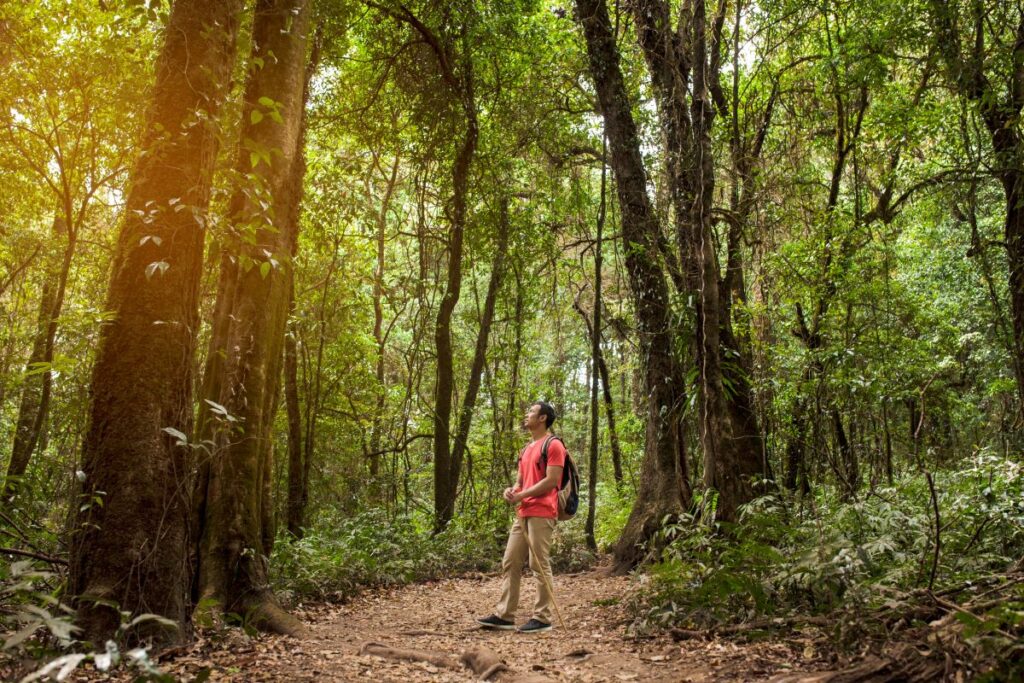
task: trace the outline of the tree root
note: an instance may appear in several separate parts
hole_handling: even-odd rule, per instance
[[[382,658],[403,661],[415,661],[426,662],[438,667],[458,670],[462,667],[457,661],[445,654],[427,651],[393,648],[377,642],[366,642],[360,649],[360,654],[377,656]]]
[[[458,661],[444,653],[430,651],[395,648],[376,642],[365,642],[360,649],[360,655],[371,655],[398,661],[425,662],[440,668],[461,670],[464,665],[472,670],[479,680],[501,679],[513,683],[551,683],[552,679],[539,675],[528,675],[524,677],[513,677],[514,674],[495,652],[487,648],[476,646],[462,653]]]
[[[499,657],[496,653],[489,649],[477,646],[470,649],[462,653],[460,657],[460,661],[472,670],[482,680],[487,680],[492,676],[500,672],[508,671],[508,667]]]
[[[251,614],[255,626],[262,631],[284,635],[297,638],[305,637],[308,633],[306,626],[298,619],[278,605],[275,599],[264,598],[257,601],[251,610],[246,611]]]

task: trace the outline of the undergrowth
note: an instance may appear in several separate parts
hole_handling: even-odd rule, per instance
[[[302,539],[295,539],[282,535],[275,544],[271,563],[273,586],[286,604],[301,600],[343,600],[368,587],[400,585],[473,571],[493,570],[501,558],[500,549],[496,549],[496,530],[493,523],[474,524],[464,519],[455,519],[442,534],[433,535],[427,520],[403,516],[391,518],[383,511],[375,510],[352,516],[330,511],[324,512],[306,530]]]
[[[403,585],[478,571],[489,572],[499,570],[511,520],[456,518],[443,533],[433,535],[429,519],[400,515],[392,518],[381,510],[350,516],[325,510],[305,531],[303,538],[295,539],[283,534],[276,540],[270,564],[274,588],[282,602],[289,604],[304,600],[344,600],[366,588]],[[583,519],[578,517],[572,521],[559,524],[551,551],[552,568],[557,573],[581,571],[593,565],[598,556],[586,548],[583,532]]]
[[[842,501],[834,490],[821,488],[812,499],[802,500],[780,490],[747,504],[738,524],[725,527],[687,516],[663,528],[665,547],[658,561],[639,577],[639,588],[631,598],[632,631],[641,634],[668,628],[705,630],[743,623],[782,623],[794,615],[828,615],[833,618],[832,634],[840,645],[855,646],[864,636],[886,636],[888,626],[872,622],[868,614],[896,613],[914,603],[915,596],[954,595],[961,600],[993,585],[1005,586],[1004,598],[982,605],[982,611],[956,614],[965,637],[976,638],[980,649],[1024,653],[1019,634],[1024,622],[1024,590],[1005,574],[1024,571],[1024,473],[1019,463],[980,452],[965,470],[934,475],[935,500],[924,474],[908,475],[890,487],[879,488],[852,501]],[[935,507],[939,510],[937,534]]]
[[[0,678],[26,683],[54,679],[61,681],[72,675],[83,663],[90,662],[95,670],[103,672],[131,671],[135,681],[151,681],[155,683],[173,683],[174,678],[162,672],[150,657],[147,647],[127,647],[128,636],[136,626],[147,623],[175,629],[176,624],[154,614],[144,614],[133,617],[127,612],[120,612],[121,624],[114,635],[98,651],[96,644],[78,640],[79,628],[73,624],[75,611],[63,602],[63,581],[53,573],[40,569],[33,560],[23,560],[9,564],[0,562]]]

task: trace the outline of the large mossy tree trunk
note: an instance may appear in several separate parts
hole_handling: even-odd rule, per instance
[[[639,0],[631,5],[637,24],[637,34],[651,77],[663,131],[676,237],[682,259],[683,285],[693,301],[696,325],[694,333],[699,402],[696,420],[704,459],[704,484],[718,493],[716,514],[719,519],[734,521],[738,506],[753,498],[752,478],[765,472],[761,435],[754,410],[751,385],[737,364],[723,362],[724,350],[735,351],[727,292],[723,292],[712,222],[712,206],[715,186],[714,153],[711,136],[715,111],[711,99],[713,90],[719,93],[720,47],[724,15],[720,10],[709,32],[704,1],[698,0],[679,13],[677,29],[672,27],[670,7],[665,0]],[[733,389],[728,396],[724,388],[727,381]]]
[[[156,80],[138,160],[133,170],[105,308],[113,313],[112,321],[103,327],[92,379],[92,404],[81,464],[85,477],[71,536],[70,589],[78,605],[77,620],[86,638],[101,643],[121,625],[119,610],[160,614],[180,626],[178,633],[154,632],[154,637],[170,641],[185,635],[189,622],[192,567],[189,561],[192,454],[168,428],[184,436],[191,431],[193,370],[200,280],[206,222],[217,143],[217,117],[227,95],[241,5],[240,0],[178,0],[172,7],[156,70]]]
[[[268,559],[274,534],[271,514],[272,424],[278,402],[285,329],[290,304],[292,259],[298,235],[298,213],[305,162],[302,154],[305,80],[310,9],[306,0],[259,0],[255,10],[251,69],[245,90],[239,150],[239,183],[230,206],[233,231],[225,250],[230,260],[220,292],[226,298],[216,306],[224,346],[210,351],[224,360],[207,370],[221,375],[205,379],[207,405],[200,409],[215,413],[205,423],[214,448],[198,488],[201,502],[197,595],[202,610],[244,615],[258,628],[293,635],[303,632],[301,624],[279,607],[268,585]]]
[[[646,545],[660,528],[665,517],[678,515],[692,503],[681,420],[685,402],[685,383],[675,349],[676,343],[667,287],[659,256],[660,226],[647,192],[647,176],[640,152],[639,138],[621,70],[618,52],[605,0],[576,0],[577,13],[584,29],[591,75],[595,83],[608,137],[612,168],[615,175],[631,294],[636,311],[647,413],[645,447],[636,501],[626,525],[614,549],[616,567],[623,571],[634,566],[644,557]]]

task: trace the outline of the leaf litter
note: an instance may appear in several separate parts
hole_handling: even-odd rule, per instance
[[[724,681],[769,681],[776,677],[826,669],[828,662],[806,658],[807,638],[780,639],[739,644],[715,638],[674,642],[668,635],[639,639],[624,636],[628,617],[621,599],[632,589],[631,579],[596,571],[555,577],[555,592],[567,627],[533,635],[480,629],[474,618],[491,613],[500,593],[500,576],[475,575],[366,592],[343,604],[300,604],[292,612],[309,626],[309,635],[303,641],[276,635],[249,636],[241,628],[201,632],[191,645],[171,651],[159,660],[161,669],[181,681],[345,681],[462,683],[482,680],[476,673],[458,664],[460,656],[480,650],[494,657],[487,680],[514,683],[572,682],[587,683],[637,681],[660,683],[698,683]],[[527,575],[523,581],[518,622],[527,621],[535,596],[534,580]],[[94,671],[80,671],[81,680],[97,681],[132,680],[127,671],[112,675]],[[418,653],[430,657],[431,662],[374,654],[389,651],[403,655]]]

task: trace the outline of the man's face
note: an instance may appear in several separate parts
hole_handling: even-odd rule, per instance
[[[540,414],[540,405],[534,405],[528,406],[523,422],[523,427],[528,431],[538,427],[543,427],[545,424],[545,417]]]

